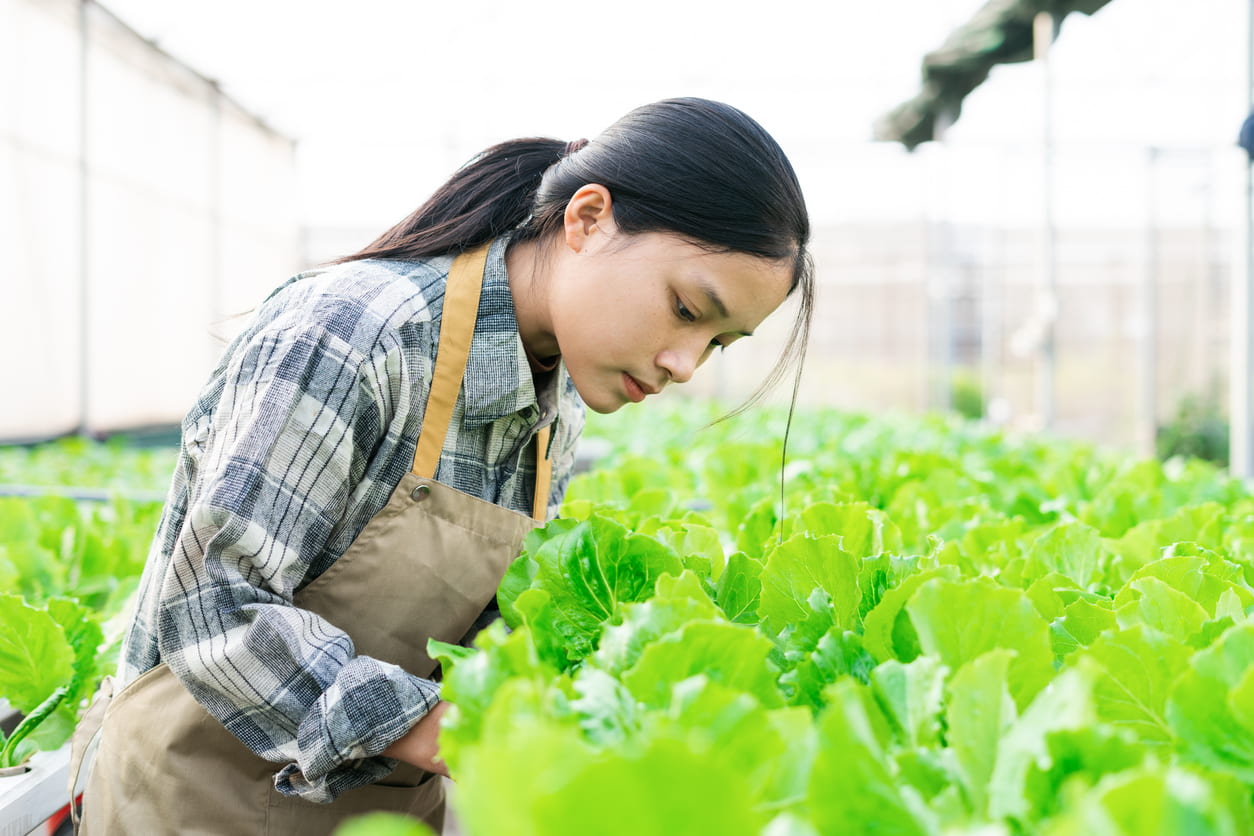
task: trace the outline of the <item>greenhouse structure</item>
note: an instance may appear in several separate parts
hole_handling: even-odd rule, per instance
[[[300,4],[283,0],[0,0],[0,681],[0,834],[335,834],[339,836],[1156,836],[1254,835],[1254,4],[1235,0],[886,0],[870,4],[638,4],[579,10],[552,2]]]

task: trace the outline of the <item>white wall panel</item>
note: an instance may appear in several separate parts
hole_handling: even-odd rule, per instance
[[[157,49],[92,2],[86,6],[87,33],[85,53],[78,0],[0,0],[0,131],[0,393],[0,441],[47,437],[82,428],[94,434],[180,421],[223,348],[218,338],[225,314],[253,307],[271,288],[300,268],[293,144],[225,98],[215,84]]]

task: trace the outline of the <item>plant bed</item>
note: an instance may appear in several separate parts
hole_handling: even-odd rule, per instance
[[[504,621],[481,633],[472,649],[432,645],[443,666],[442,698],[454,705],[442,723],[440,750],[459,786],[453,807],[468,834],[649,835],[695,832],[750,836],[1028,834],[1044,836],[1168,833],[1245,836],[1254,832],[1254,501],[1245,485],[1199,460],[1143,461],[1057,439],[1009,438],[948,421],[867,420],[817,413],[796,416],[785,485],[780,485],[780,445],[731,438],[727,424],[673,448],[622,433],[616,458],[573,481],[560,519],[532,533],[497,593]],[[779,438],[767,425],[752,438]]]

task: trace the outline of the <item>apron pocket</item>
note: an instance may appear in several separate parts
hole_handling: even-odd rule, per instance
[[[417,784],[403,783],[377,783],[347,791],[329,805],[314,803],[270,791],[266,836],[331,834],[345,819],[373,812],[390,812],[412,816],[423,821],[438,834],[443,826],[445,797],[444,786],[436,773],[422,772]],[[406,780],[394,774],[384,781]]]

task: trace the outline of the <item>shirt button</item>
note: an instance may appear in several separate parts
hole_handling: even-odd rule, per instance
[[[426,499],[430,493],[430,486],[423,484],[415,487],[411,494],[411,498],[416,501],[421,501]]]

